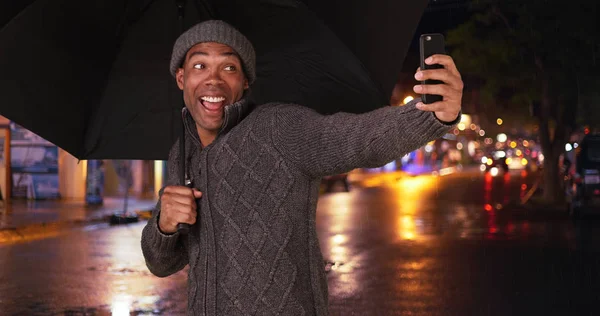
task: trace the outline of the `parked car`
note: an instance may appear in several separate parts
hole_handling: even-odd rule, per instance
[[[493,168],[497,168],[499,172],[501,170],[505,173],[509,171],[509,167],[506,161],[506,153],[503,151],[494,151],[482,157],[482,171],[490,172]]]
[[[573,161],[567,158],[563,161],[565,172],[565,193],[568,206],[568,210],[571,216],[578,217],[590,213],[600,213],[600,134],[589,134],[584,137],[574,157]]]

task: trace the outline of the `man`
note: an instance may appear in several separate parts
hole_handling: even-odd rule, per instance
[[[179,157],[178,142],[174,145],[169,157],[167,186],[163,189],[156,210],[142,232],[142,247],[147,265],[152,273],[161,277],[170,275],[189,265],[188,296],[188,313],[195,315],[327,315],[327,283],[315,225],[315,215],[320,180],[323,176],[342,173],[360,167],[376,167],[402,156],[443,135],[458,122],[461,107],[462,82],[451,57],[436,55],[428,62],[443,64],[445,69],[417,72],[416,79],[439,79],[446,83],[438,86],[414,87],[417,93],[443,94],[445,101],[429,105],[414,102],[403,106],[389,106],[361,115],[341,113],[324,117],[303,106],[276,103],[254,106],[245,99],[245,93],[255,79],[255,54],[250,42],[230,25],[220,21],[208,21],[194,26],[179,37],[174,46],[170,70],[183,94],[187,134],[185,138],[186,157]],[[181,159],[186,160],[187,172],[193,183],[193,189],[184,186],[178,181]],[[178,222],[192,225],[187,236],[176,231]]]

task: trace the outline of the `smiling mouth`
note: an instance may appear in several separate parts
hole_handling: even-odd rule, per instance
[[[217,96],[204,96],[200,98],[202,106],[209,112],[220,112],[224,105],[225,101],[225,97]]]

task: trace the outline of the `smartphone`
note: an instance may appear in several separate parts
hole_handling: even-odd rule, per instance
[[[431,34],[424,34],[420,36],[420,67],[422,70],[435,69],[439,69],[444,67],[438,64],[430,65],[425,64],[425,59],[435,54],[446,54],[445,47],[445,40],[443,34],[435,33]],[[442,96],[438,95],[423,94],[422,99],[423,103],[428,104],[440,101],[442,101]],[[437,80],[425,80],[421,82],[426,85],[437,84],[441,84],[444,82]]]

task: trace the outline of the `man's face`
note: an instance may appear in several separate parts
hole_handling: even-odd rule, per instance
[[[195,45],[187,52],[183,66],[176,73],[177,84],[183,92],[185,104],[195,121],[198,128],[210,133],[216,134],[223,124],[224,116],[224,107],[240,100],[243,94],[244,90],[248,88],[248,82],[244,75],[240,59],[231,47],[218,43],[206,42]]]

